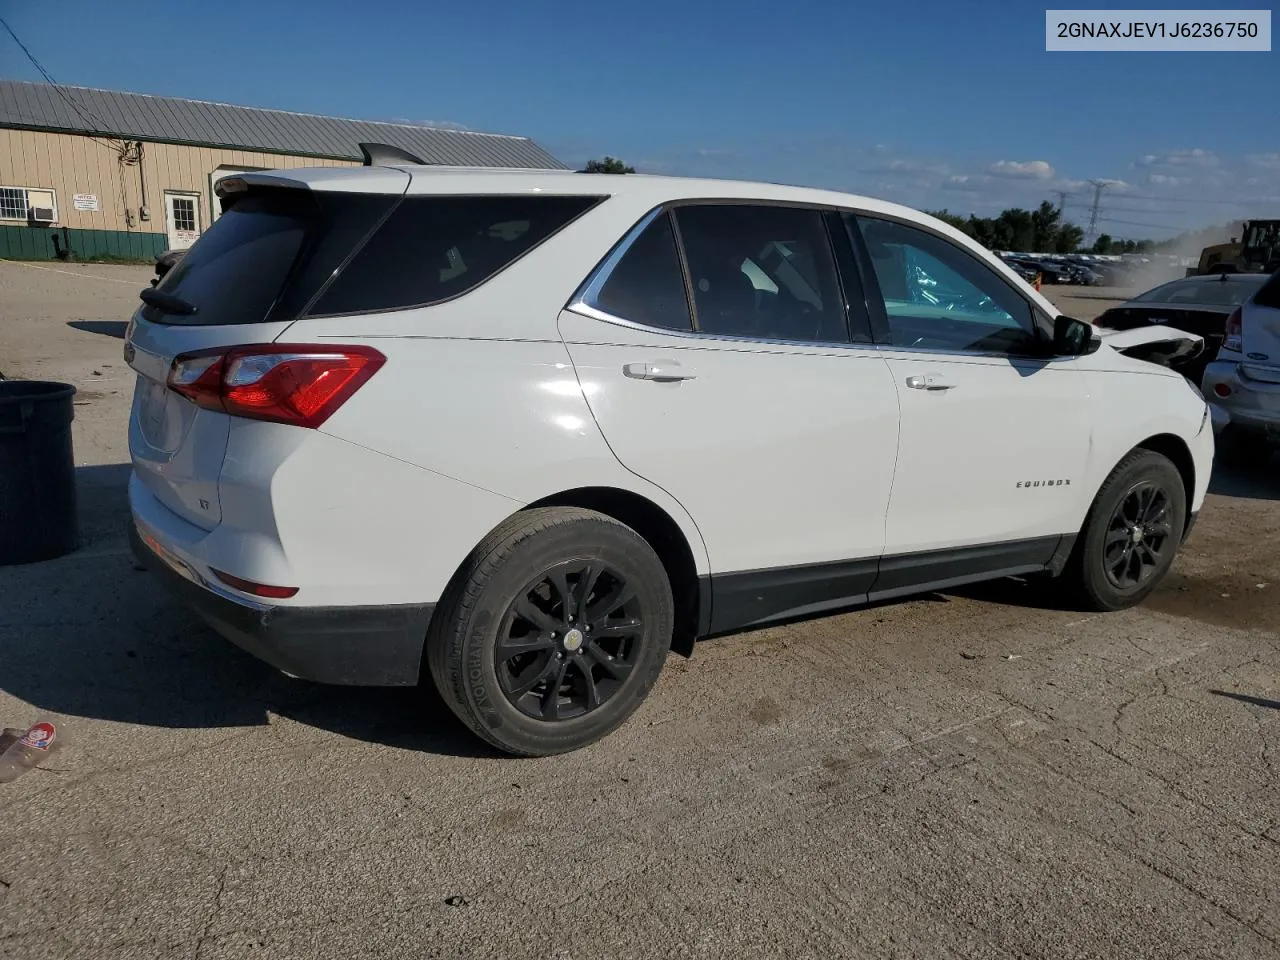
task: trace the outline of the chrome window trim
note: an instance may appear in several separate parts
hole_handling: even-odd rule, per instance
[[[698,341],[726,341],[732,344],[744,344],[771,347],[790,347],[828,350],[832,349],[865,351],[878,354],[913,353],[965,359],[1042,363],[1078,359],[1070,356],[1058,357],[1021,356],[998,352],[978,352],[922,347],[915,348],[881,344],[840,341],[796,340],[750,337],[657,327],[632,321],[609,313],[578,300],[567,305],[565,309],[580,316],[629,329]]]
[[[619,262],[647,227],[655,220],[666,213],[666,205],[659,205],[650,211],[635,224],[614,247],[612,251],[595,267],[584,282],[570,299],[566,309],[573,309],[580,306],[597,310],[593,303]],[[648,329],[662,329],[638,324]]]

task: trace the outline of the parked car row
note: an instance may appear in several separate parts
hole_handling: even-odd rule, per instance
[[[1100,285],[1108,281],[1105,274],[1092,265],[1066,258],[1034,258],[1004,253],[1000,258],[1025,279],[1032,283],[1038,275],[1043,284],[1059,284]]]

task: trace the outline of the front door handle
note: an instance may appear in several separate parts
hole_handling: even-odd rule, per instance
[[[943,391],[955,388],[956,383],[941,375],[932,373],[923,375],[910,376],[906,378],[906,384],[909,388],[934,391]]]
[[[625,364],[623,368],[624,375],[628,378],[661,382],[671,382],[695,379],[694,372],[674,361],[650,361]]]

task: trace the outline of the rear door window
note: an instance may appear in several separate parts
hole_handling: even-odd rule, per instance
[[[674,214],[686,255],[698,332],[726,336],[799,341],[849,342],[849,333],[844,302],[822,212],[817,210],[770,205],[720,203],[679,206]]]
[[[401,309],[443,302],[476,288],[596,204],[602,198],[594,196],[414,196],[405,198],[308,311],[314,316]]]

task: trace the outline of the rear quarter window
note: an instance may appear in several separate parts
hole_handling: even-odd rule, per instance
[[[1276,271],[1263,285],[1252,298],[1252,302],[1258,306],[1274,309],[1280,309],[1280,271]]]
[[[478,287],[602,200],[597,196],[415,196],[405,198],[308,311],[313,316],[392,310],[433,304],[452,299]]]

